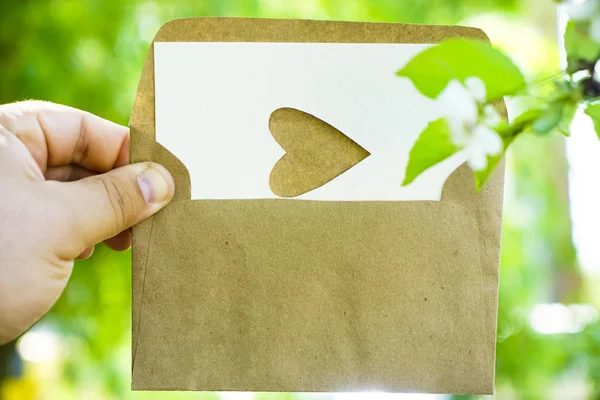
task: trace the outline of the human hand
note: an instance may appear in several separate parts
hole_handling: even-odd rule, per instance
[[[0,106],[0,344],[10,341],[25,331],[48,311],[63,291],[71,274],[75,259],[84,259],[91,256],[95,244],[102,241],[114,250],[125,250],[131,246],[131,233],[128,229],[163,208],[171,199],[174,193],[174,182],[167,170],[154,163],[129,164],[129,129],[80,110],[43,102],[23,102]]]

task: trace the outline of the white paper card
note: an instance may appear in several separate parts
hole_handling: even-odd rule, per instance
[[[269,188],[269,178],[272,168],[284,153],[269,131],[269,119],[274,110],[285,107],[295,108],[313,115],[335,127],[370,152],[370,156],[325,185],[295,198],[309,200],[440,200],[444,181],[465,160],[462,155],[455,156],[429,170],[408,187],[401,187],[410,149],[428,123],[440,117],[441,113],[435,102],[419,93],[408,79],[397,77],[395,72],[428,45],[398,44],[229,43],[156,42],[154,46],[155,68],[156,140],[177,157],[188,169],[191,177],[192,199],[245,199],[278,198]]]

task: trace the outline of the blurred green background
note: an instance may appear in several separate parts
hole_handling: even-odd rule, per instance
[[[555,4],[548,0],[85,0],[0,0],[0,103],[29,99],[42,99],[77,107],[126,125],[149,44],[161,24],[173,18],[193,16],[235,16],[324,19],[470,25],[484,28],[494,43],[509,52],[531,77],[554,73],[560,68],[560,46]],[[519,139],[509,154],[508,163],[502,255],[498,337],[497,378],[497,399],[600,399],[600,325],[598,321],[600,261],[598,245],[600,221],[597,173],[600,151],[588,121],[579,116],[573,138],[567,143],[557,135],[550,140],[530,136]],[[0,348],[0,397],[8,399],[300,399],[391,398],[440,399],[449,397],[370,394],[339,395],[178,393],[131,393],[130,386],[131,252],[118,254],[99,246],[92,259],[77,263],[69,287],[49,315],[19,341]]]

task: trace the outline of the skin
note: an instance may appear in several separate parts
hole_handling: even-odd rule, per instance
[[[173,198],[174,188],[173,179],[165,168],[153,163],[129,164],[129,129],[77,109],[44,102],[22,102],[0,106],[0,344],[13,340],[28,329],[50,309],[62,293],[70,277],[75,260],[91,257],[95,244],[102,242],[119,252],[131,246],[131,234],[129,228],[163,208]]]

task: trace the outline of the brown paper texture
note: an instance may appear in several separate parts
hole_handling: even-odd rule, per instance
[[[280,108],[272,113],[269,123],[269,128],[273,137],[285,151],[285,155],[275,164],[270,175],[270,189],[277,195],[281,197],[295,197],[315,189],[329,182],[366,158],[370,153],[337,129],[316,117],[304,112],[291,108]]]
[[[190,181],[186,166],[155,141],[153,51],[151,47],[143,71],[130,123],[132,162],[155,161],[167,167],[176,180],[175,200],[162,211],[134,228],[133,238],[132,389],[139,390],[285,391],[298,392],[377,390],[408,392],[489,394],[493,392],[498,281],[504,166],[500,166],[480,193],[475,193],[472,173],[463,165],[447,180],[441,201],[362,202],[271,200],[190,200]],[[435,43],[445,38],[462,36],[487,40],[485,34],[474,28],[372,23],[252,19],[200,18],[171,21],[160,29],[154,41],[394,43]],[[357,151],[341,139],[338,151]],[[346,154],[355,163],[360,154]]]

